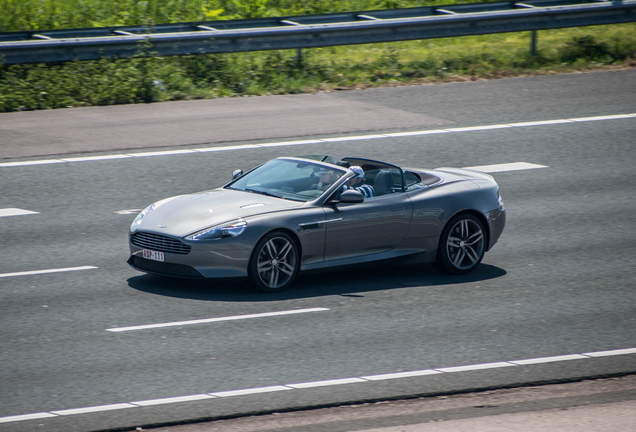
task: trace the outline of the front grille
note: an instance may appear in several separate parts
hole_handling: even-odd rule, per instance
[[[158,234],[143,232],[135,232],[131,237],[131,243],[138,247],[157,251],[184,255],[189,254],[191,250],[191,246],[185,244],[176,239],[166,236]]]
[[[191,267],[186,265],[160,262],[157,262],[145,259],[135,256],[131,256],[128,261],[128,264],[132,267],[138,270],[159,275],[183,278],[199,279],[203,277],[198,271]]]

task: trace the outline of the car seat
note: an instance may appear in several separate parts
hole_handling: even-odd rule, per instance
[[[373,186],[374,188],[375,195],[378,196],[389,194],[393,192],[394,182],[393,174],[387,170],[380,170],[380,171],[375,178]]]

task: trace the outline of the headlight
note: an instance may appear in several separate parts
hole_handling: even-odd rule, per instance
[[[498,194],[497,204],[499,208],[500,211],[504,211],[505,209],[502,197],[499,195]]]
[[[151,205],[145,208],[135,219],[132,224],[129,231],[134,232],[140,226],[146,216],[155,209],[156,205],[155,204],[151,204]]]
[[[210,240],[220,239],[224,237],[235,237],[243,233],[247,226],[247,221],[239,220],[229,223],[204,229],[188,236],[184,239],[191,241]]]

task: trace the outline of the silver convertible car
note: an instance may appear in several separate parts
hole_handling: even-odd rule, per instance
[[[440,168],[435,170],[403,168],[383,162],[358,158],[347,158],[337,161],[330,156],[279,157],[244,173],[237,169],[230,183],[222,187],[194,194],[171,197],[150,205],[139,214],[130,227],[129,240],[130,252],[129,265],[140,271],[173,277],[196,278],[249,278],[256,287],[267,292],[283,291],[289,287],[299,272],[396,259],[401,263],[431,263],[442,271],[453,274],[465,274],[475,269],[500,237],[505,224],[505,209],[496,183],[490,175],[465,169]]]

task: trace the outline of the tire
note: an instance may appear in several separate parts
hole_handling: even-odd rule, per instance
[[[439,243],[437,256],[437,260],[434,267],[446,273],[459,275],[466,274],[474,270],[481,262],[484,256],[486,247],[486,233],[482,222],[476,217],[467,213],[456,215],[451,219],[443,230]]]
[[[249,276],[253,284],[260,290],[266,292],[282,292],[289,288],[293,281],[299,269],[299,254],[296,244],[290,236],[281,232],[274,232],[265,236],[259,241],[252,254],[249,267]]]

